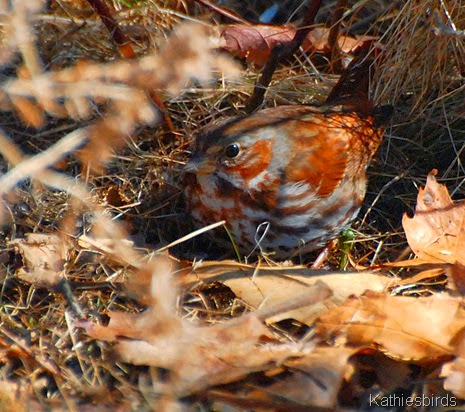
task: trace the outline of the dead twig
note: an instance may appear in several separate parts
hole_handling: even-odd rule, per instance
[[[129,59],[136,57],[136,54],[133,47],[132,42],[121,29],[116,21],[107,5],[100,0],[87,0],[91,7],[95,10],[110,33],[112,40],[114,41],[123,57]],[[163,101],[153,89],[149,94],[153,102],[157,107],[163,119],[163,126],[166,131],[171,134],[174,132],[174,127],[170,117],[167,113]]]
[[[302,26],[297,31],[292,42],[288,45],[278,45],[273,48],[269,59],[255,85],[253,93],[247,104],[245,109],[247,113],[251,113],[257,109],[262,104],[265,93],[275,71],[280,63],[290,58],[299,49],[309,32],[316,16],[321,5],[321,0],[313,0],[310,6]]]
[[[229,10],[212,3],[207,0],[194,0],[195,2],[200,4],[214,11],[219,14],[224,16],[237,23],[245,24],[250,25],[250,22],[249,22],[241,17],[237,14]]]
[[[106,27],[110,33],[112,39],[118,47],[119,50],[122,56],[126,58],[134,58],[136,55],[131,41],[125,34],[118,25],[116,21],[113,17],[110,10],[106,4],[101,0],[86,0],[89,4],[95,11],[99,16]]]
[[[347,0],[338,0],[336,7],[334,11],[331,27],[328,37],[328,44],[331,51],[330,66],[332,73],[340,72],[341,68],[341,51],[339,47],[338,41],[343,14],[347,6]]]

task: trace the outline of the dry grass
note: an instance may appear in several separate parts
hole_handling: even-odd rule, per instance
[[[183,25],[174,37],[169,34],[181,21],[200,21],[207,27],[222,23],[225,19],[191,2],[161,0],[111,1],[122,29],[133,39],[138,58],[130,62],[121,59],[105,28],[84,1],[51,1],[49,11],[36,6],[41,2],[15,0],[12,8],[0,0],[3,41],[0,56],[4,82],[0,84],[0,103],[2,111],[0,195],[2,199],[0,342],[0,378],[12,388],[0,388],[0,409],[115,409],[183,408],[169,394],[157,392],[156,383],[164,379],[164,371],[119,362],[108,344],[91,338],[76,326],[76,314],[104,321],[108,310],[139,312],[145,307],[122,291],[128,275],[145,264],[151,253],[193,231],[183,205],[181,168],[187,158],[196,130],[220,117],[242,113],[259,72],[249,67],[234,83],[226,83],[220,75],[236,72],[236,64],[212,52],[208,29]],[[455,199],[465,198],[465,80],[465,9],[460,0],[394,1],[352,3],[344,18],[348,30],[380,37],[386,53],[372,87],[374,101],[394,104],[396,112],[374,164],[369,169],[370,185],[363,209],[354,225],[355,235],[349,252],[335,251],[328,264],[336,269],[344,252],[361,265],[366,266],[397,259],[407,246],[401,225],[401,214],[413,211],[418,186],[424,184],[428,172],[436,167]],[[58,235],[67,258],[58,271],[69,280],[74,298],[65,298],[61,283],[44,290],[19,279],[16,273],[24,264],[9,242],[31,232]],[[313,69],[301,55],[296,62],[277,71],[266,97],[266,106],[321,100],[335,82],[336,76]],[[237,316],[248,310],[227,287],[216,284],[196,289],[179,301],[177,311],[186,319],[201,319],[210,323]],[[200,236],[171,248],[171,254],[190,260],[234,258],[234,250],[219,250]],[[222,5],[253,21],[274,2],[227,0]],[[175,130],[170,134],[162,129],[158,114],[144,91],[156,90],[164,99]],[[280,335],[294,340],[306,333],[308,328],[297,323],[275,325]],[[277,20],[283,22],[304,14],[302,0],[289,1]],[[330,21],[333,2],[326,2],[318,17],[319,24]],[[213,408],[201,395],[185,399],[187,404]],[[419,288],[412,293],[427,294],[437,286]],[[84,234],[97,243],[85,243]]]

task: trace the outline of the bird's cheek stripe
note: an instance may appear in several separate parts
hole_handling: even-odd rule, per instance
[[[230,172],[241,176],[241,178],[245,180],[252,179],[268,168],[272,158],[272,150],[273,140],[264,140],[256,142],[253,146],[249,148],[248,152],[240,163],[230,168]]]

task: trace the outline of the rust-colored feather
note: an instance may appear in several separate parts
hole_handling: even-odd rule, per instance
[[[243,118],[232,119],[209,129],[197,139],[195,154],[185,170],[195,174],[196,179],[185,190],[195,220],[203,226],[224,219],[240,248],[249,253],[260,240],[260,250],[273,252],[280,257],[289,257],[304,245],[304,250],[312,250],[322,246],[340,232],[355,218],[363,200],[366,188],[366,167],[382,141],[382,125],[391,111],[374,107],[368,97],[369,72],[374,60],[365,50],[353,61],[330,95],[325,105],[319,106],[294,105],[265,109]],[[229,157],[226,148],[236,145],[242,149]]]

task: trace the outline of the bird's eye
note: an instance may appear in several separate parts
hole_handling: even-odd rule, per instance
[[[240,152],[240,147],[238,143],[232,143],[225,148],[225,154],[228,158],[232,159],[238,156]]]

